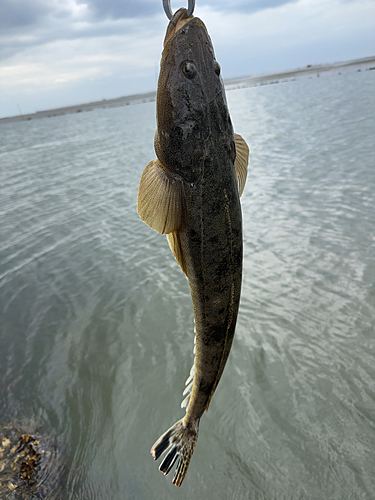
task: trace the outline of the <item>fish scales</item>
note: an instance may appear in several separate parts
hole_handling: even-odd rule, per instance
[[[226,101],[224,87],[210,38],[203,22],[196,17],[185,18],[186,9],[179,9],[172,18],[166,32],[157,92],[157,130],[155,136],[155,148],[157,159],[147,165],[142,175],[138,195],[138,213],[144,222],[162,234],[167,234],[168,243],[178,263],[189,280],[195,318],[196,342],[195,368],[186,382],[190,384],[183,393],[188,395],[183,403],[189,401],[185,416],[160,437],[150,450],[156,460],[167,451],[159,468],[166,476],[177,462],[173,483],[180,486],[184,480],[197,439],[200,418],[209,405],[226,363],[234,335],[240,298],[242,269],[242,221],[240,199],[246,180],[249,150],[242,136],[234,133]]]

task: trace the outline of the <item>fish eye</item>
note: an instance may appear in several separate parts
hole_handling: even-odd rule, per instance
[[[181,68],[182,72],[186,78],[191,79],[192,79],[196,76],[197,72],[197,70],[195,66],[192,62],[188,61],[186,61],[182,64]]]
[[[214,70],[217,76],[219,76],[221,71],[221,69],[220,64],[216,61],[215,60],[214,66]]]

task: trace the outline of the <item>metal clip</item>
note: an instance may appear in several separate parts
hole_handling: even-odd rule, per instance
[[[170,1],[171,0],[163,0],[163,5],[166,15],[170,21],[173,15],[171,8]],[[191,16],[193,13],[195,5],[195,0],[188,0],[188,7],[186,15],[187,18]]]

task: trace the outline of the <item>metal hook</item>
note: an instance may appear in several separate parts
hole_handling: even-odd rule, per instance
[[[170,1],[171,0],[163,0],[163,5],[166,15],[170,21],[173,15],[171,8]],[[188,7],[186,15],[186,18],[190,17],[192,14],[194,10],[195,4],[195,0],[188,0]]]

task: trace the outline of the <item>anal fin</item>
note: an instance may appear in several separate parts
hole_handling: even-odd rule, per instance
[[[195,373],[196,343],[196,329],[194,326],[194,347],[193,352],[195,356],[194,357],[194,362],[192,368],[191,368],[189,376],[185,383],[185,388],[183,392],[183,396],[187,395],[186,396],[184,400],[183,400],[181,404],[181,408],[187,408],[190,401],[190,398],[192,393],[194,382]]]

